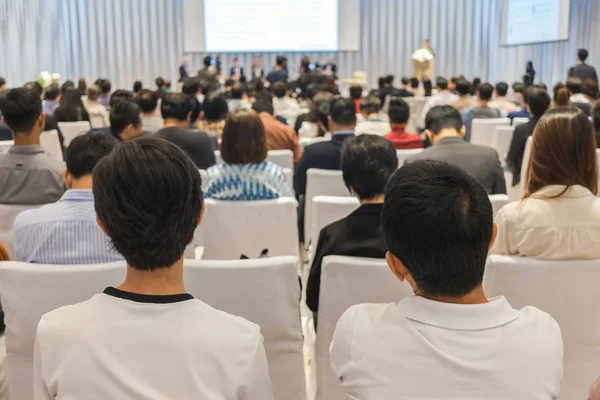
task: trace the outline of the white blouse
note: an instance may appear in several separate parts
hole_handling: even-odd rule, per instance
[[[561,185],[550,185],[541,189],[525,200],[508,204],[499,211],[495,218],[495,222],[498,228],[498,235],[491,254],[514,255],[545,260],[580,259],[595,259],[600,258],[600,199],[586,188],[578,185],[570,187],[564,194],[556,198],[547,198],[560,194],[566,187]]]

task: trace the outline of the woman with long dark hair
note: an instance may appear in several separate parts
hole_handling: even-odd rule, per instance
[[[59,105],[54,112],[54,115],[58,122],[65,122],[90,121],[88,113],[81,99],[81,94],[79,90],[74,88],[66,90],[61,96]]]

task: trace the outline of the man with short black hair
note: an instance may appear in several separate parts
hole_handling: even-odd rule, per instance
[[[156,82],[157,89],[155,92],[158,98],[161,99],[164,97],[165,93],[166,82],[165,81],[162,77],[159,77],[155,79],[155,84]]]
[[[409,88],[409,79],[406,77],[402,77],[401,80],[401,85],[399,89],[396,89],[392,92],[392,96],[397,97],[413,97],[414,93],[411,92]]]
[[[355,135],[372,134],[382,136],[388,134],[391,130],[389,122],[381,118],[380,113],[382,106],[381,100],[378,97],[370,95],[371,96],[364,97],[360,99],[360,108],[363,119],[356,124],[355,131]]]
[[[106,79],[100,79],[98,83],[101,90],[102,94],[98,102],[108,108],[109,106],[112,91],[111,90],[111,84],[110,80]]]
[[[60,87],[57,83],[53,83],[46,88],[44,94],[44,100],[42,104],[42,111],[46,114],[51,115],[58,107],[60,102],[61,92]]]
[[[576,77],[569,77],[566,82],[565,85],[571,94],[569,101],[573,103],[584,104],[590,104],[590,102],[587,98],[583,93],[584,86],[583,82],[580,78]]]
[[[331,367],[341,386],[346,398],[387,400],[396,399],[558,399],[563,371],[563,344],[559,325],[551,316],[533,307],[515,310],[503,296],[488,299],[482,285],[487,256],[497,234],[493,219],[493,209],[486,192],[474,178],[460,168],[438,161],[420,161],[398,169],[387,183],[382,214],[382,228],[388,251],[386,256],[387,264],[395,277],[411,287],[414,295],[405,297],[396,304],[359,304],[348,309],[338,322],[331,345]]]
[[[419,82],[418,78],[414,77],[411,77],[409,81],[410,83],[410,90],[415,96],[418,94]]]
[[[500,109],[504,115],[508,115],[509,113],[516,110],[517,108],[514,103],[507,99],[506,97],[508,90],[508,84],[505,82],[499,82],[496,84],[495,91],[496,95],[494,100],[489,102],[489,107]]]
[[[275,111],[275,115],[285,118],[287,125],[293,127],[300,110],[300,107],[297,101],[288,96],[288,83],[283,81],[277,81],[272,87],[274,96],[273,105]]]
[[[391,132],[384,137],[391,142],[396,149],[414,149],[423,147],[423,143],[419,134],[407,133],[405,129],[410,116],[410,107],[402,98],[394,98],[390,101],[388,113],[391,125]]]
[[[273,86],[276,82],[283,81],[288,81],[287,61],[287,57],[281,55],[276,57],[276,65],[274,69],[267,75],[266,80]]]
[[[94,128],[105,128],[110,126],[110,122],[109,113],[104,105],[100,104],[98,100],[99,100],[101,93],[100,88],[96,85],[91,85],[87,90],[87,96],[86,100],[84,104],[89,115],[92,120],[94,116],[101,118],[103,122],[103,126],[94,126]]]
[[[450,105],[455,108],[460,112],[466,109],[468,109],[476,106],[477,104],[473,99],[471,95],[471,83],[465,79],[459,79],[456,83],[456,91],[459,97],[455,102]]]
[[[40,144],[40,136],[44,129],[45,121],[45,115],[42,111],[42,103],[38,95],[34,90],[23,88],[15,88],[0,96],[0,112],[3,124],[9,128],[13,136],[14,144],[5,155],[0,155],[0,204],[35,205],[47,204],[59,200],[65,190],[62,174],[64,170],[64,164],[51,158],[46,154]]]
[[[113,136],[105,134],[79,136],[72,140],[66,151],[66,169],[63,174],[67,190],[58,202],[46,205],[38,209],[29,210],[19,214],[14,223],[14,232],[17,257],[19,261],[44,264],[96,264],[122,260],[121,256],[112,250],[109,241],[97,225],[92,190],[92,170],[98,162],[112,151],[118,142]]]
[[[214,146],[213,142],[206,132],[194,129],[190,129],[190,122],[193,109],[193,103],[186,95],[177,93],[168,93],[162,101],[161,106],[161,111],[164,121],[164,127],[156,132],[155,136],[173,143],[183,150],[189,156],[199,169],[206,169],[215,164]]]
[[[294,163],[298,163],[302,155],[302,150],[298,142],[298,138],[294,130],[287,125],[279,121],[275,117],[275,113],[272,101],[258,100],[251,107],[258,115],[262,122],[264,127],[267,145],[267,150],[291,150],[294,155]]]
[[[142,127],[145,132],[154,133],[162,128],[164,124],[163,119],[157,115],[156,110],[158,106],[158,95],[153,91],[146,89],[142,89],[135,98],[135,100],[142,112]]]
[[[110,119],[111,132],[118,140],[123,141],[134,139],[142,135],[142,130],[141,109],[136,103],[128,101],[120,101],[111,109],[109,117]]]
[[[116,251],[123,255],[128,265],[125,280],[118,288],[110,287],[85,302],[60,308],[42,316],[38,326],[34,354],[34,394],[36,399],[50,400],[56,398],[89,399],[204,399],[273,400],[273,395],[260,327],[241,318],[216,310],[187,293],[184,284],[183,255],[202,219],[204,207],[201,177],[196,165],[175,145],[154,137],[145,137],[120,144],[93,169],[95,209],[99,226],[110,239]]]
[[[474,107],[469,109],[463,110],[462,114],[463,122],[466,128],[465,140],[469,141],[470,137],[473,119],[482,119],[501,118],[503,115],[501,110],[489,106],[488,104],[493,95],[494,87],[489,83],[485,82],[478,87],[477,92],[477,105]]]
[[[463,140],[466,131],[460,113],[453,107],[447,105],[432,107],[426,118],[426,134],[433,145],[420,153],[407,158],[406,163],[422,160],[437,160],[451,163],[460,167],[473,176],[485,189],[488,194],[506,194],[506,184],[502,167],[496,150],[490,147],[474,145]]]
[[[425,127],[425,119],[428,112],[434,107],[440,105],[450,105],[454,103],[459,99],[458,96],[452,93],[448,89],[448,80],[442,77],[437,77],[436,84],[438,92],[437,94],[429,97],[426,101],[419,119],[417,123],[417,127],[421,128]]]
[[[594,67],[589,65],[585,62],[587,60],[589,53],[587,50],[582,48],[578,50],[577,57],[577,64],[569,69],[568,73],[568,77],[574,77],[578,78],[582,81],[585,81],[587,79],[591,79],[598,83],[598,77],[596,71]]]

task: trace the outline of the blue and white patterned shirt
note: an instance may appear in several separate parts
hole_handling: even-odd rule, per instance
[[[226,163],[213,166],[207,169],[206,177],[203,187],[206,198],[210,198],[218,200],[261,200],[276,199],[280,197],[293,197],[293,194],[285,179],[285,173],[281,167],[269,161],[264,161],[259,163],[243,164],[230,164]]]
[[[61,199],[57,203],[48,204],[38,209],[28,210],[18,215],[15,221],[14,230],[16,251],[18,260],[32,263],[51,264],[90,264],[111,262],[123,259],[121,255],[111,248],[109,240],[97,225],[92,190],[82,190],[72,189],[65,192]]]

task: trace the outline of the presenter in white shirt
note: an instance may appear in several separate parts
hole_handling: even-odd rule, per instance
[[[592,125],[584,113],[575,106],[553,108],[545,113],[538,122],[534,131],[531,155],[526,182],[521,182],[525,187],[525,197],[520,201],[506,205],[497,213],[495,221],[498,226],[498,237],[492,249],[493,254],[515,255],[546,260],[583,259],[600,259],[600,199],[596,196],[598,192],[598,183],[596,141]]]
[[[415,295],[403,298],[398,304],[364,304],[351,307],[339,320],[331,346],[331,365],[348,400],[456,399],[467,400],[498,399],[554,399],[558,398],[562,373],[563,345],[559,326],[549,315],[533,307],[515,310],[503,296],[487,299],[482,287],[482,282],[487,255],[496,235],[492,208],[487,193],[475,179],[459,168],[439,161],[418,161],[404,166],[394,173],[387,184],[382,215],[382,229],[388,247],[387,262],[394,276],[412,287]]]
[[[182,150],[161,138],[144,137],[123,143],[98,163],[93,172],[95,206],[98,223],[127,262],[127,274],[124,282],[116,288],[110,287],[85,302],[57,309],[43,316],[39,323],[34,354],[34,391],[36,400],[65,399],[142,399],[146,400],[195,399],[273,400],[272,392],[263,340],[258,326],[243,319],[214,309],[186,292],[183,277],[183,254],[202,218],[204,206],[200,175],[197,168]]]

